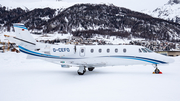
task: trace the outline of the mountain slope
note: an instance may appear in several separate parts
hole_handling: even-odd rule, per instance
[[[180,23],[180,0],[170,0],[169,2],[165,4],[161,7],[154,9],[156,10],[150,11],[143,11],[143,12],[153,16],[154,17],[162,18],[163,19],[178,23]]]
[[[26,11],[19,8],[22,13],[17,13],[19,12],[15,10],[12,15],[8,15],[8,13],[12,11],[11,10],[3,9],[1,6],[0,11],[1,15],[2,13],[2,17],[0,20],[1,25],[1,29],[11,31],[12,29],[12,23],[16,22],[20,22],[25,24],[29,30],[33,32],[48,33],[52,33],[56,32],[61,33],[70,33],[74,35],[75,36],[82,36],[86,38],[92,37],[97,34],[104,35],[105,35],[130,38],[133,37],[144,38],[150,40],[158,40],[179,41],[180,37],[180,24],[161,19],[157,18],[154,18],[146,14],[141,13],[137,12],[124,8],[118,7],[113,5],[97,4],[77,4],[72,6],[65,9],[60,9],[60,10],[48,8],[40,9],[35,9],[30,11]],[[7,17],[10,16],[10,18]]]
[[[180,26],[179,24],[160,19],[151,17],[151,16],[141,13],[132,11],[128,9],[124,8],[117,7],[113,5],[105,5],[101,4],[99,5],[93,4],[78,4],[64,10],[58,15],[54,18],[49,20],[44,30],[44,32],[58,31],[69,32],[70,32],[77,36],[91,37],[93,33],[94,34],[113,35],[124,37],[128,37],[131,36],[136,37],[140,37],[152,40],[158,39],[161,40],[168,40],[179,39],[180,30]]]

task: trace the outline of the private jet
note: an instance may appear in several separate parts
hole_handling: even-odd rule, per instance
[[[154,74],[162,74],[162,72],[158,69],[157,65],[165,64],[169,64],[175,61],[171,58],[154,52],[149,49],[142,46],[132,45],[75,45],[67,44],[69,45],[63,44],[58,45],[52,44],[48,44],[36,42],[36,41],[32,36],[24,24],[20,23],[16,23],[14,24],[13,24],[15,31],[16,35],[15,37],[11,36],[5,35],[5,37],[18,45],[20,52],[27,54],[27,59],[41,59],[50,62],[58,64],[63,68],[77,67],[79,68],[77,72],[80,76],[85,74],[87,68],[90,72],[91,71],[98,67],[112,66],[125,65],[153,65],[155,68]]]

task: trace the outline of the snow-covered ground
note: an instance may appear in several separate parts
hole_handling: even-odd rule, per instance
[[[176,60],[173,64],[159,66],[160,70],[164,73],[162,75],[152,74],[155,69],[151,66],[140,66],[142,65],[134,66],[118,66],[101,68],[97,68],[92,72],[87,71],[84,76],[79,76],[76,72],[78,68],[63,69],[58,65],[50,63],[40,60],[26,60],[26,55],[22,53],[17,53],[8,52],[4,53],[0,53],[0,101],[180,101],[180,67],[179,69],[180,61],[180,57],[172,57]]]

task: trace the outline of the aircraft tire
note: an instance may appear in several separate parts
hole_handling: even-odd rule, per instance
[[[80,75],[84,75],[84,71],[83,73],[79,72],[76,72]]]
[[[84,68],[83,72],[85,73],[86,72],[86,68]]]
[[[94,69],[94,67],[92,67],[87,69],[90,71],[93,71]]]
[[[87,71],[86,70],[85,68],[83,71],[83,73],[82,73],[78,71],[76,72],[80,75],[85,75],[83,74]]]

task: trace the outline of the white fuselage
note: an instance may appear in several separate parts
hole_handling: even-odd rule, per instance
[[[78,46],[72,45],[51,45],[49,46],[49,50],[50,51],[46,50],[46,53],[49,52],[49,54],[47,54],[36,52],[29,51],[24,49],[20,47],[20,49],[21,51],[40,58],[51,62],[63,65],[70,65],[70,64],[74,65],[92,67],[112,66],[119,65],[136,65],[141,64],[145,65],[154,64],[167,64],[174,61],[172,59],[166,56],[161,55],[154,52],[148,52],[146,49],[146,52],[143,52],[143,49],[145,49],[145,47],[132,45],[76,45]]]

